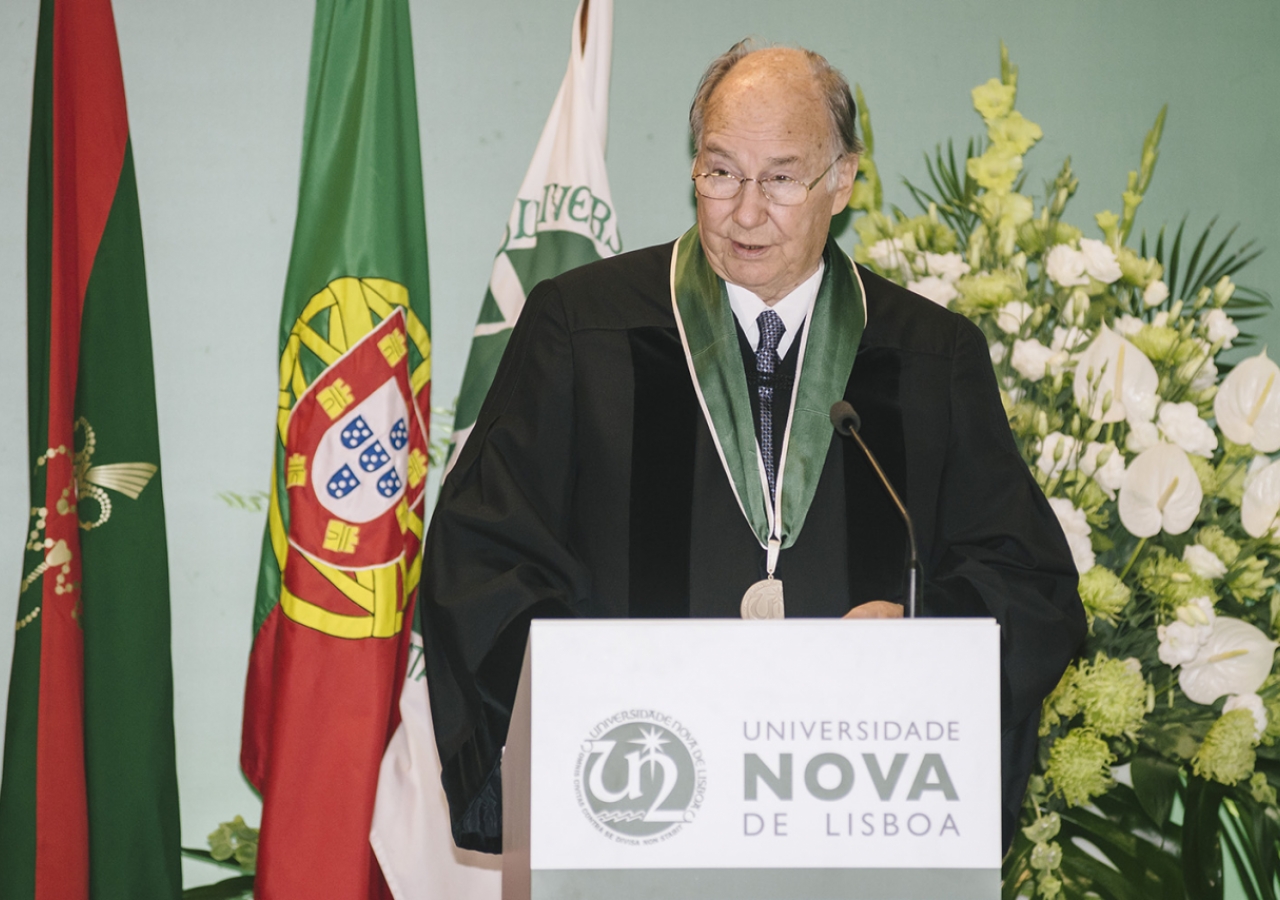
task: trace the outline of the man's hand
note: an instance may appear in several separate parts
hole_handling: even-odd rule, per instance
[[[903,605],[881,600],[877,600],[864,603],[851,609],[843,618],[848,619],[903,618]]]

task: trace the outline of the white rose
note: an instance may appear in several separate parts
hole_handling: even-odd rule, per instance
[[[1221,309],[1214,308],[1205,315],[1202,323],[1206,330],[1207,336],[1211,344],[1223,340],[1222,349],[1230,349],[1235,338],[1239,336],[1240,331],[1231,318]]]
[[[1174,621],[1167,625],[1158,625],[1157,632],[1159,641],[1158,658],[1166,665],[1173,667],[1190,662],[1195,659],[1206,635],[1202,635],[1200,628],[1188,625],[1181,621]]]
[[[1132,453],[1139,454],[1160,442],[1158,429],[1154,422],[1132,422],[1130,426],[1130,430],[1126,440],[1126,449]]]
[[[884,238],[869,247],[868,253],[873,263],[881,270],[903,269],[907,266],[906,258],[903,252],[904,248],[903,241],[899,238]]]
[[[1105,242],[1085,238],[1080,240],[1080,252],[1084,258],[1084,268],[1088,275],[1100,282],[1107,284],[1117,281],[1121,277],[1122,272],[1114,252]]]
[[[1217,438],[1212,428],[1200,417],[1195,404],[1189,402],[1171,403],[1162,403],[1159,409],[1158,420],[1160,431],[1170,440],[1187,452],[1208,458],[1218,446]]]
[[[959,253],[936,254],[927,251],[924,255],[927,274],[940,278],[949,283],[953,283],[962,276],[970,272],[970,266]]]
[[[1139,332],[1146,325],[1142,320],[1129,314],[1125,314],[1115,322],[1113,330],[1127,337],[1131,337]]]
[[[906,288],[930,300],[943,307],[947,307],[950,302],[958,296],[958,292],[952,284],[938,277],[930,275],[916,281],[908,281]]]
[[[997,342],[989,345],[989,351],[991,360],[993,365],[998,365],[1004,360],[1008,348],[1002,343]]]
[[[1015,370],[1025,378],[1031,381],[1038,381],[1046,375],[1046,368],[1051,358],[1055,355],[1053,351],[1035,339],[1028,340],[1018,340],[1014,341],[1011,363]]]
[[[1123,455],[1113,443],[1090,442],[1086,447],[1084,455],[1079,466],[1080,471],[1087,475],[1091,476],[1109,498],[1114,499],[1116,490],[1122,485],[1125,469]],[[1099,463],[1100,456],[1104,460]]]
[[[1078,573],[1085,573],[1094,566],[1096,559],[1090,543],[1090,529],[1083,511],[1075,508],[1070,501],[1064,498],[1050,498],[1049,502],[1066,536]]]
[[[1169,290],[1167,284],[1161,280],[1156,280],[1147,285],[1143,292],[1143,303],[1148,309],[1159,305],[1165,301],[1169,295]]]
[[[1231,695],[1223,705],[1223,715],[1238,709],[1245,709],[1252,713],[1255,726],[1255,740],[1260,740],[1267,727],[1268,718],[1264,702],[1258,694],[1254,693]]]
[[[1226,574],[1228,568],[1219,557],[1206,547],[1198,543],[1188,545],[1184,548],[1183,561],[1187,563],[1194,573],[1203,577],[1211,579],[1220,578]]]
[[[1023,301],[1013,301],[1003,306],[996,315],[996,323],[999,328],[1006,333],[1011,334],[1019,333],[1021,327],[1034,312],[1034,308],[1030,305]]]
[[[1067,244],[1058,244],[1051,248],[1044,261],[1045,272],[1052,281],[1064,287],[1070,287],[1087,285],[1089,280],[1086,274],[1086,263],[1084,255]]]
[[[1076,438],[1057,432],[1052,432],[1044,437],[1041,442],[1041,451],[1036,466],[1046,475],[1052,476],[1074,465],[1078,457],[1079,444]]]

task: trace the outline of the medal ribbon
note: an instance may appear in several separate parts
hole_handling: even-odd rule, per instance
[[[777,477],[775,500],[769,503],[767,479],[755,435],[754,418],[733,316],[724,282],[715,274],[706,257],[695,225],[675,245],[671,269],[672,304],[686,358],[702,410],[740,508],[762,547],[768,551],[767,567],[771,577],[779,550],[792,546],[799,535],[814,497],[833,433],[829,412],[832,403],[843,397],[866,321],[865,295],[855,267],[830,237],[824,252],[825,272],[801,333],[797,373]]]

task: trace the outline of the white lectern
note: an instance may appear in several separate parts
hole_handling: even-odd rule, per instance
[[[924,619],[911,621],[547,620],[532,625],[503,764],[504,822],[503,900],[837,900],[995,900],[1001,891],[999,629],[993,620]]]

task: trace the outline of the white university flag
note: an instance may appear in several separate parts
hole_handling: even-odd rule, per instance
[[[458,401],[450,465],[469,434],[528,292],[541,280],[622,250],[604,163],[612,34],[613,0],[590,0],[582,0],[574,17],[569,65],[512,210],[484,299]],[[420,634],[413,634],[410,663],[400,701],[401,723],[388,746],[381,766],[370,841],[395,900],[498,900],[501,893],[501,857],[460,850],[453,845],[447,804],[440,781],[441,768],[429,708]]]
[[[613,10],[612,0],[594,0],[587,15],[587,2],[581,3],[574,18],[569,66],[512,209],[481,308],[457,403],[452,447],[445,470],[446,475],[472,428],[528,292],[539,282],[576,267],[622,251],[605,165]],[[587,17],[585,32],[580,22]]]

